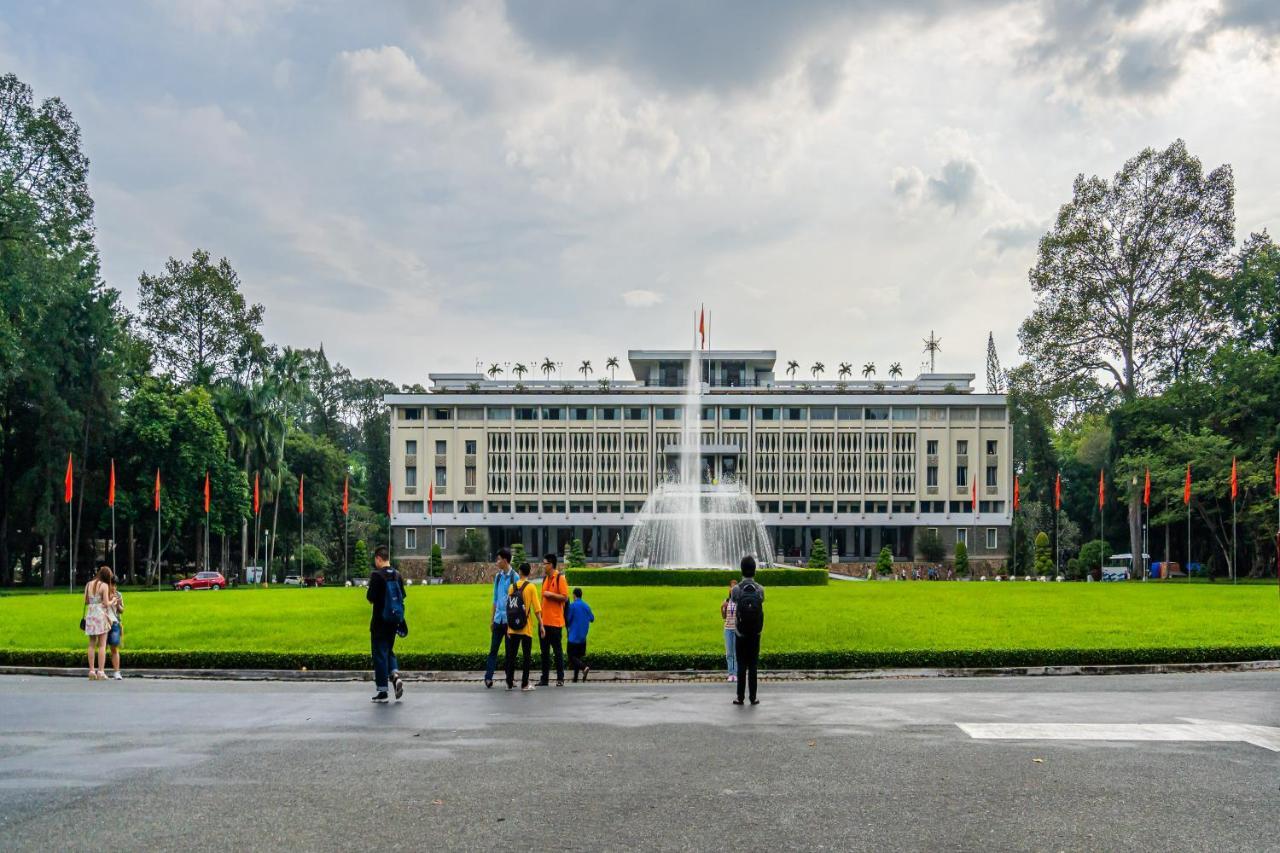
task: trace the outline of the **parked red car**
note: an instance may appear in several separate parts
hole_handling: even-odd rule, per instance
[[[187,591],[197,589],[205,589],[218,590],[225,589],[227,585],[226,578],[219,572],[212,571],[208,572],[199,572],[191,578],[182,579],[174,583],[174,590]]]

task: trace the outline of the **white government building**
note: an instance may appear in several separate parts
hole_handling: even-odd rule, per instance
[[[965,541],[972,560],[1005,558],[1012,500],[1011,429],[1005,395],[973,393],[973,374],[925,373],[913,379],[778,380],[774,350],[710,350],[702,353],[701,437],[705,479],[745,481],[757,502],[781,563],[805,560],[814,539],[823,539],[835,562],[870,562],[886,544],[898,560],[917,560],[916,539],[924,530],[936,530],[950,556],[957,541]],[[450,554],[467,528],[486,530],[491,550],[522,541],[530,555],[564,551],[572,539],[581,538],[590,559],[605,562],[620,560],[630,530],[655,484],[676,464],[674,449],[680,445],[689,352],[672,350],[633,350],[627,354],[633,380],[531,379],[536,363],[521,377],[462,373],[430,374],[430,393],[386,395],[391,417],[390,468],[394,502],[393,543],[397,558],[427,557],[432,537]],[[971,502],[974,476],[979,487],[976,514]],[[426,511],[429,486],[433,491],[432,513]]]

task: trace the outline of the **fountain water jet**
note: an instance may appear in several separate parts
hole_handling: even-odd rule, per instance
[[[678,455],[678,479],[660,481],[646,501],[625,550],[623,565],[656,568],[712,568],[737,569],[743,555],[752,554],[760,565],[773,564],[773,549],[753,495],[739,482],[713,482],[709,475],[705,477],[701,441],[701,362],[699,350],[695,345],[691,350],[684,399],[684,415],[681,442],[674,450]]]

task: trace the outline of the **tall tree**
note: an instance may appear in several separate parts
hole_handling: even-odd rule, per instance
[[[206,250],[196,249],[188,262],[169,257],[162,274],[152,275],[144,271],[139,278],[139,309],[143,331],[155,354],[158,366],[183,383],[205,385],[238,372],[263,344],[259,330],[264,310],[262,305],[247,303],[241,291],[239,276],[225,257],[214,263]]]
[[[1003,394],[1006,386],[1006,376],[1001,367],[994,341],[994,334],[989,331],[986,360],[986,376],[987,394]]]

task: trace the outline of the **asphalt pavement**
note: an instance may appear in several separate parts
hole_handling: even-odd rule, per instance
[[[1165,675],[934,679],[762,684],[759,707],[733,707],[729,684],[587,684],[524,694],[470,684],[411,684],[402,703],[372,706],[369,684],[173,681],[0,677],[0,850],[327,850],[368,849],[637,850],[1280,850],[1280,671]]]

